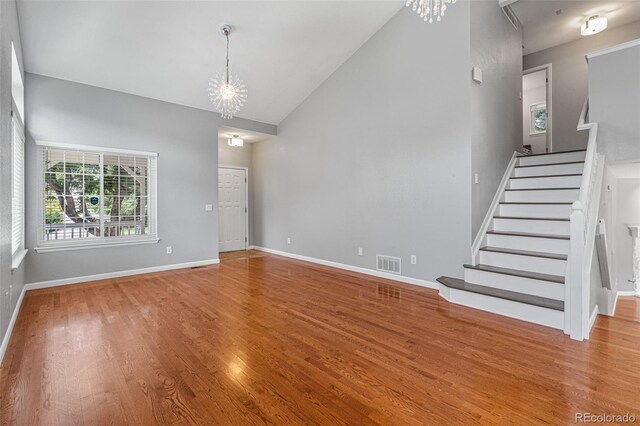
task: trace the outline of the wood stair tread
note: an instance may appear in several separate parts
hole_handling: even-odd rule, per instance
[[[563,276],[533,272],[514,269],[481,264],[475,265],[463,264],[464,268],[473,269],[482,271],[526,278],[563,284],[565,283],[565,277]]]
[[[552,299],[505,290],[473,284],[460,279],[442,276],[436,280],[448,288],[466,291],[487,296],[494,297],[515,302],[527,304],[560,311],[564,311],[564,302]]]
[[[563,154],[567,153],[582,152],[586,151],[586,149],[577,149],[579,150],[575,150],[561,151],[548,153],[530,154],[526,154],[518,155],[518,158],[524,158],[537,156],[552,155]]]
[[[505,188],[505,191],[536,191],[555,190],[578,190],[581,188],[577,187],[568,187],[550,188],[546,188],[542,187],[540,188],[525,188],[519,189]]]
[[[499,204],[512,205],[571,205],[574,203],[572,202],[499,202]]]
[[[534,217],[530,217],[508,216],[501,216],[497,215],[499,216],[493,216],[494,219],[507,219],[528,220],[535,220],[556,221],[570,221],[570,219],[568,218],[550,218]]]
[[[552,253],[542,252],[523,250],[510,249],[495,247],[490,247],[486,246],[479,249],[481,251],[485,251],[499,253],[526,256],[544,258],[558,260],[567,260],[568,256],[563,254]]]
[[[582,176],[582,173],[573,173],[571,174],[564,174],[546,175],[526,176],[514,177],[509,178],[511,179],[529,179],[544,178],[561,177],[578,176]]]
[[[551,166],[560,165],[573,164],[584,163],[584,161],[572,161],[570,162],[565,162],[551,163],[545,164],[525,165],[518,165],[514,167],[516,168],[521,168],[538,167]]]
[[[525,237],[540,238],[559,239],[568,240],[571,238],[568,236],[552,234],[527,233],[521,232],[495,231],[487,231],[487,234],[499,235],[514,236]]]

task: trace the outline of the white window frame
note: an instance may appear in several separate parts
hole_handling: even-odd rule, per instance
[[[149,161],[148,173],[149,185],[149,204],[148,208],[150,220],[150,227],[148,236],[123,236],[103,237],[87,239],[61,240],[46,240],[44,233],[45,213],[43,201],[45,196],[45,183],[44,178],[45,168],[44,161],[39,161],[38,175],[40,179],[39,188],[39,206],[38,241],[35,251],[38,253],[106,247],[159,243],[160,239],[158,235],[157,194],[157,161],[158,153],[152,152],[113,148],[100,147],[45,141],[35,141],[39,152],[39,158],[44,159],[44,152],[46,148],[87,152],[94,152],[107,155],[112,154],[122,155],[143,156],[148,157]],[[100,203],[104,202],[100,196]],[[101,171],[101,181],[103,175]]]
[[[15,107],[11,114],[11,180],[12,200],[11,204],[12,212],[11,240],[12,270],[18,269],[28,251],[25,248],[25,139],[23,122]],[[16,227],[20,228],[16,232]]]

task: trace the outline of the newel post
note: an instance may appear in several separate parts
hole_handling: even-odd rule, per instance
[[[571,338],[577,340],[584,340],[585,336],[583,322],[583,318],[585,314],[583,300],[590,288],[585,288],[583,268],[584,262],[585,238],[585,226],[584,205],[579,201],[575,201],[572,206],[572,212],[570,218],[570,248],[568,260],[568,279],[566,283],[565,300],[565,331],[568,331]]]

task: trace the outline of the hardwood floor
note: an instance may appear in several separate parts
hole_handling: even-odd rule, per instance
[[[151,274],[27,292],[0,374],[0,424],[72,424],[336,424],[353,425],[380,424],[572,424],[576,412],[619,414],[631,413],[640,418],[640,326],[638,297],[619,301],[620,318],[599,317],[588,342],[575,342],[555,330],[455,305],[440,298],[435,291],[269,255],[252,253],[228,255],[221,265]]]

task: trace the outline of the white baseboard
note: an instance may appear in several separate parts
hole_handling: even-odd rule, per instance
[[[26,291],[25,285],[23,288],[18,299],[3,339],[0,348],[0,366],[2,365],[3,359],[11,337],[13,329],[17,319]]]
[[[438,289],[438,284],[433,282],[415,278],[392,274],[370,269],[315,258],[262,247],[258,246],[253,246],[253,249],[286,257],[318,264],[368,275],[391,280],[428,288],[433,289]]]
[[[593,310],[590,317],[589,324],[588,328],[587,339],[589,338],[589,334],[596,320],[599,313],[599,309],[597,305],[596,305]]]
[[[220,263],[219,259],[206,260],[166,265],[130,270],[121,271],[69,278],[25,284],[25,290],[31,290],[89,282],[127,276],[129,276],[164,271],[211,265]]]

